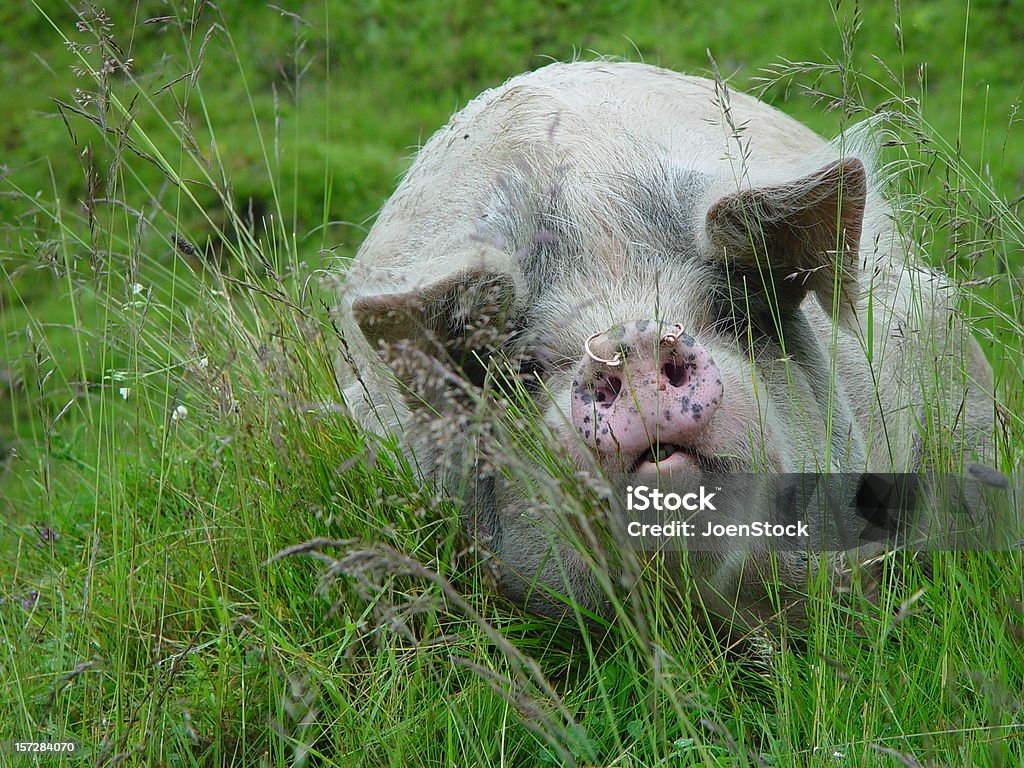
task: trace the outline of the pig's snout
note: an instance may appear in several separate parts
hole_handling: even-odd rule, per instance
[[[681,325],[669,325],[647,320],[614,327],[587,340],[584,356],[573,383],[571,402],[572,421],[583,441],[601,455],[619,455],[625,467],[635,469],[646,460],[656,465],[678,452],[685,452],[698,442],[722,400],[723,386],[719,370],[707,349],[684,331]]]

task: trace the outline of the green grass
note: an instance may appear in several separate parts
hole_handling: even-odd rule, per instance
[[[156,765],[587,765],[650,766],[1018,765],[1024,762],[1024,565],[1020,552],[936,559],[930,581],[915,569],[879,604],[840,605],[812,589],[809,629],[759,656],[728,649],[697,625],[655,579],[603,634],[581,635],[503,604],[459,529],[457,509],[419,482],[392,444],[361,433],[341,416],[332,365],[338,342],[328,313],[336,270],[349,258],[416,147],[476,92],[553,57],[620,55],[697,73],[708,69],[707,47],[737,88],[751,87],[779,57],[826,66],[789,65],[766,86],[765,97],[828,136],[883,103],[909,119],[908,146],[886,148],[885,159],[908,164],[899,191],[921,191],[907,224],[935,262],[968,286],[979,336],[995,368],[1005,410],[1003,469],[1017,466],[1021,431],[1020,168],[1018,14],[1011,3],[904,3],[900,17],[890,4],[760,3],[685,9],[644,2],[460,4],[383,2],[302,4],[300,20],[264,6],[230,2],[192,18],[193,4],[147,2],[113,11],[109,33],[63,5],[0,10],[0,102],[6,107],[0,191],[0,643],[0,739],[79,739],[92,762]],[[98,64],[112,43],[135,64],[97,79],[71,71]],[[318,537],[338,544],[274,560],[279,551]],[[72,109],[75,87],[101,95]]]

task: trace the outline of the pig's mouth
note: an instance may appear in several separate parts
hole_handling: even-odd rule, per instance
[[[627,471],[628,474],[645,474],[651,472],[699,472],[704,462],[699,454],[691,448],[674,444],[661,443],[651,445],[648,449],[637,457]]]

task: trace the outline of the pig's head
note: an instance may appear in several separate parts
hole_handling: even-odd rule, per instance
[[[515,186],[503,182],[485,207],[478,233],[466,246],[473,254],[458,269],[424,279],[408,290],[361,296],[351,308],[364,335],[408,385],[410,357],[435,362],[436,375],[403,392],[409,411],[444,417],[453,374],[480,388],[485,383],[487,362],[499,358],[518,366],[561,447],[581,467],[619,478],[672,472],[791,471],[846,467],[863,460],[863,443],[829,356],[830,337],[856,316],[859,250],[868,185],[863,164],[847,157],[791,180],[729,191],[714,179],[691,173],[633,180],[624,194],[621,178],[601,181],[563,178],[560,185],[576,189],[571,200],[539,195],[545,205],[506,200]]]
[[[555,558],[543,518],[555,509],[555,531],[563,524],[564,496],[537,504],[550,464],[516,452],[506,440],[508,415],[488,408],[503,402],[500,370],[512,365],[554,440],[554,449],[586,475],[607,479],[615,489],[638,480],[660,482],[666,473],[797,472],[817,469],[859,471],[865,463],[865,443],[843,382],[871,380],[870,371],[837,370],[836,336],[856,329],[860,246],[868,195],[868,177],[860,160],[849,158],[825,163],[815,170],[744,187],[689,170],[609,173],[563,171],[553,184],[551,168],[497,181],[465,233],[444,233],[457,253],[393,258],[375,290],[368,279],[351,305],[351,316],[402,394],[397,407],[368,386],[361,397],[389,426],[398,428],[420,467],[464,501],[465,522],[500,560],[499,590],[541,614],[561,615],[564,605],[554,593],[572,594],[581,606],[600,606],[603,598],[585,562],[595,547],[560,547]],[[406,222],[370,242],[372,249],[390,241],[410,255]],[[708,555],[719,563],[732,556],[725,551]],[[506,424],[488,433],[487,422]]]

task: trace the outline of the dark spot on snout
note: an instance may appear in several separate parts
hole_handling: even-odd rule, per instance
[[[618,324],[607,331],[605,334],[609,341],[616,344],[620,343],[623,339],[625,335],[625,328],[622,324]]]
[[[644,333],[651,324],[651,320],[641,320],[636,323],[636,330],[640,333]]]
[[[694,420],[700,420],[703,407],[699,404],[695,403],[691,405],[691,409]]]
[[[587,415],[583,417],[583,423],[588,424],[591,422],[591,415]]]

